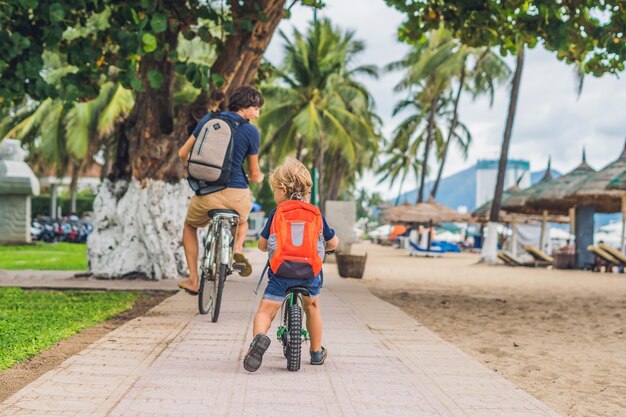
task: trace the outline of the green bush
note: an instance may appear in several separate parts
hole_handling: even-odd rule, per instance
[[[31,212],[33,217],[50,214],[50,195],[31,196]],[[93,211],[93,203],[96,196],[79,196],[76,200],[76,204],[77,214],[80,215],[87,211]],[[57,204],[61,206],[63,214],[70,214],[71,201],[70,198],[64,197],[57,197]]]

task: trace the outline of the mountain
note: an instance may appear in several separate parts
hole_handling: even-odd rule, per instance
[[[476,209],[476,165],[445,178],[441,180],[437,196],[437,201],[449,207],[456,209],[461,206],[465,206],[470,212]],[[406,201],[413,204],[417,201],[418,189],[401,194],[400,204]],[[545,170],[531,173],[531,183],[535,184],[543,178]],[[425,190],[424,195],[426,200],[427,199],[434,184],[434,180],[425,184]],[[551,170],[552,177],[557,178],[561,175],[558,171]],[[390,203],[394,204],[396,199],[391,199]]]

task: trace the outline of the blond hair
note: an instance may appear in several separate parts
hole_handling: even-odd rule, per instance
[[[279,189],[284,191],[288,199],[301,199],[307,201],[309,200],[313,183],[311,175],[305,166],[297,159],[289,157],[285,159],[283,163],[277,167],[271,172],[269,181],[273,189]]]

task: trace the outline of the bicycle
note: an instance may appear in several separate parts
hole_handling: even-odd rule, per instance
[[[298,371],[301,365],[302,343],[311,339],[308,330],[302,327],[303,319],[303,303],[302,296],[309,296],[309,290],[303,287],[295,286],[287,289],[286,294],[281,307],[281,316],[283,320],[277,331],[277,336],[283,347],[283,354],[287,360],[287,369],[290,371]],[[326,251],[326,254],[331,254],[335,251]],[[322,273],[322,285],[323,287],[323,270]]]
[[[284,356],[287,360],[287,369],[290,371],[296,371],[300,370],[301,360],[302,342],[310,340],[308,331],[302,328],[303,306],[302,296],[309,296],[309,291],[303,287],[292,287],[287,289],[287,293],[283,301],[281,308],[281,315],[283,322],[279,327],[277,333],[278,340],[282,343]]]
[[[203,242],[204,249],[200,264],[200,282],[198,294],[199,313],[204,315],[210,313],[212,322],[218,322],[224,285],[227,276],[232,274],[235,269],[240,271],[244,267],[233,263],[234,236],[237,235],[239,215],[236,211],[227,209],[215,209],[208,212],[210,220]]]

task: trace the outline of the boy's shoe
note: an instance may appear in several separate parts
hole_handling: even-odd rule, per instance
[[[250,372],[254,372],[259,369],[261,365],[263,356],[265,352],[268,348],[271,342],[270,338],[262,333],[260,333],[255,336],[245,357],[243,365],[246,370]]]
[[[327,356],[327,351],[323,346],[321,351],[311,352],[311,357],[310,364],[313,365],[322,365],[324,362]]]
[[[239,273],[240,276],[245,277],[251,275],[252,271],[252,267],[249,261],[243,254],[244,253],[235,253],[234,256],[234,262],[237,264]]]

